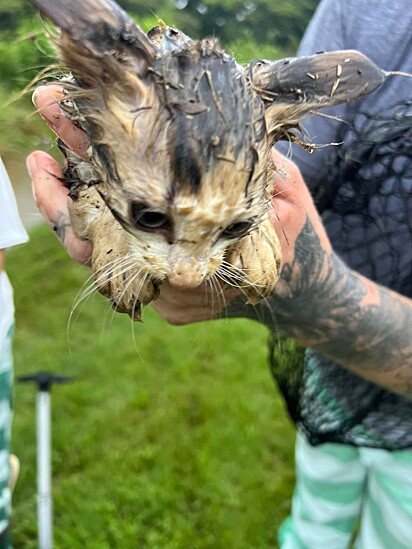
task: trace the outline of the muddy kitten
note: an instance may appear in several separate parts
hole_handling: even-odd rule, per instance
[[[278,240],[269,219],[270,198],[273,192],[273,168],[270,158],[271,146],[279,139],[297,140],[301,117],[320,108],[356,99],[376,89],[384,80],[385,74],[360,53],[353,51],[326,53],[299,59],[288,59],[275,62],[256,60],[243,67],[222,50],[217,39],[192,40],[176,29],[162,25],[146,34],[111,0],[32,0],[33,4],[61,29],[57,42],[60,60],[71,70],[71,76],[62,81],[67,94],[60,104],[68,116],[88,134],[90,141],[89,158],[83,160],[68,151],[66,174],[71,200],[71,220],[78,236],[93,243],[92,264],[98,289],[111,300],[114,308],[139,320],[140,306],[156,298],[161,282],[167,278],[174,287],[195,288],[203,281],[218,278],[227,283],[238,285],[253,304],[271,292],[278,278],[281,260]]]

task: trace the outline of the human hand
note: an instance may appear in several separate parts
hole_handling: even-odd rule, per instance
[[[68,208],[68,191],[61,180],[63,173],[58,163],[48,154],[42,151],[35,151],[28,156],[26,161],[27,169],[32,181],[33,195],[40,212],[68,252],[71,257],[82,264],[89,264],[91,252],[91,247],[89,243],[78,239],[75,235],[70,223]],[[70,149],[74,150],[79,156],[85,157],[88,145],[87,137],[81,130],[77,128],[68,120],[58,104],[59,99],[63,96],[62,88],[58,85],[41,87],[33,94],[33,101],[40,114],[50,127]]]
[[[290,265],[294,260],[296,252],[296,242],[306,223],[310,223],[319,240],[320,246],[329,253],[331,252],[331,245],[321,221],[309,190],[297,165],[273,148],[272,153],[272,159],[276,167],[276,183],[270,211],[270,217],[277,233],[281,244],[283,265]]]

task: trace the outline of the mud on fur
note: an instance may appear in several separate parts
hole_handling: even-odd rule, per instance
[[[270,149],[279,138],[299,141],[299,122],[318,109],[357,99],[383,84],[386,74],[358,51],[342,51],[277,61],[255,60],[243,66],[223,51],[217,38],[194,41],[175,28],[163,25],[154,28],[146,35],[115,3],[108,0],[31,0],[32,4],[60,29],[57,45],[59,59],[69,68],[70,75],[61,82],[67,93],[59,103],[70,119],[87,133],[90,143],[87,160],[66,151],[66,178],[69,186],[71,222],[78,237],[91,241],[93,248],[92,265],[98,290],[110,299],[114,308],[139,320],[141,307],[156,298],[163,279],[178,288],[195,288],[205,280],[217,280],[239,287],[251,303],[257,302],[272,291],[278,279],[281,262],[279,242],[269,218],[270,201],[274,190],[273,166],[270,160]]]

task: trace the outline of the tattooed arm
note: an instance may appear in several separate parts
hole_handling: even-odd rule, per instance
[[[372,282],[349,269],[334,253],[324,250],[319,244],[319,239],[308,218],[295,244],[295,256],[292,263],[284,265],[281,283],[276,294],[269,299],[270,313],[261,311],[261,315],[269,326],[274,313],[282,333],[297,340],[305,346],[309,346],[355,373],[377,384],[402,394],[412,396],[412,301]],[[307,249],[317,250],[309,255]]]
[[[229,305],[226,311],[221,311],[220,316],[241,316],[259,319],[274,329],[274,320],[282,333],[312,347],[336,362],[363,377],[396,392],[412,396],[412,302],[364,278],[352,271],[334,254],[307,188],[297,167],[278,153],[274,153],[274,160],[278,169],[277,193],[273,198],[272,220],[281,241],[283,257],[283,268],[276,292],[265,304],[256,309],[249,306],[232,290],[225,290],[225,300]],[[28,168],[33,181],[34,194],[40,210],[72,257],[82,263],[87,263],[91,251],[89,245],[76,239],[70,226],[67,209],[67,191],[58,178],[62,176],[59,166],[50,156],[42,152],[35,152],[28,159]],[[222,303],[221,295],[211,299],[209,286],[204,285],[194,290],[179,291],[164,282],[161,288],[161,297],[152,305],[169,322],[176,325],[211,319],[216,314],[216,303]],[[43,116],[69,147],[81,153],[87,149],[85,137],[65,119],[50,94],[53,88],[49,88],[46,94],[40,94],[35,98]]]
[[[280,280],[273,295],[259,309],[244,304],[244,299],[237,296],[220,316],[247,317],[263,322],[271,329],[279,329],[281,333],[317,350],[322,354],[362,377],[395,392],[412,397],[412,301],[376,284],[352,271],[334,254],[309,193],[296,166],[274,152],[274,158],[279,170],[279,175],[272,219],[281,241],[284,261]],[[162,299],[154,303],[154,307],[172,324],[182,324],[211,318],[206,290],[182,294],[166,285],[162,293]]]

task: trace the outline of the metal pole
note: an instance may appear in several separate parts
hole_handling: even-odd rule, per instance
[[[37,505],[39,549],[52,549],[53,541],[52,512],[51,466],[51,396],[50,391],[53,383],[64,383],[72,380],[70,377],[47,372],[32,374],[16,378],[21,382],[33,382],[37,384],[38,390],[36,401],[36,428],[37,450],[37,479],[38,501]]]
[[[53,530],[52,525],[52,507],[51,484],[51,396],[49,392],[41,389],[37,394],[36,404],[37,414],[37,426],[36,430],[37,436],[37,482],[38,502],[37,506],[38,522],[38,529],[39,549],[52,549]]]

